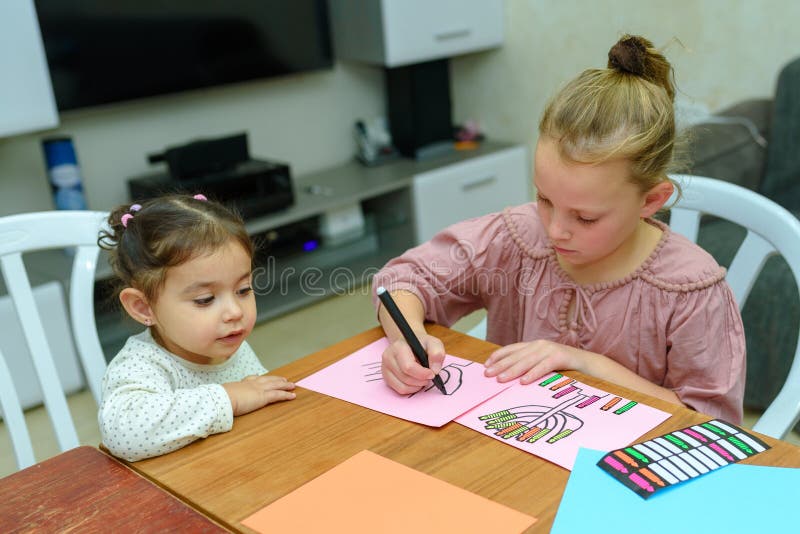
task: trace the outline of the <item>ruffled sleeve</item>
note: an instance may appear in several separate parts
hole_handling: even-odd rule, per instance
[[[683,403],[698,411],[738,424],[742,421],[746,365],[746,351],[744,331],[740,313],[731,289],[725,280],[726,271],[707,252],[681,235],[674,233],[662,223],[655,223],[664,230],[663,244],[652,263],[639,275],[650,287],[646,292],[651,305],[643,308],[643,320],[657,328],[650,335],[641,337],[640,354],[637,372],[654,382],[674,391]],[[666,352],[663,359],[657,356],[666,345]]]
[[[739,311],[729,286],[723,280],[707,288],[677,294],[674,313],[669,323],[667,335],[667,372],[663,385],[673,390],[684,403],[698,411],[738,424],[742,422],[746,364],[746,351],[743,325]]]

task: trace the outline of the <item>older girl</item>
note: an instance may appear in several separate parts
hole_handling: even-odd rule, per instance
[[[745,342],[740,314],[722,269],[708,253],[651,217],[667,202],[675,187],[667,175],[675,143],[672,67],[646,38],[625,35],[609,52],[608,68],[587,70],[565,86],[548,105],[540,122],[533,172],[538,201],[451,226],[424,244],[389,262],[373,281],[389,289],[429,353],[431,370],[419,365],[383,309],[378,315],[391,342],[382,359],[385,382],[401,394],[424,387],[441,366],[444,356],[442,342],[424,332],[424,319],[448,325],[475,309],[488,309],[488,340],[504,346],[488,357],[485,374],[504,382],[518,378],[526,384],[553,370],[576,370],[737,423],[741,422],[745,371]]]

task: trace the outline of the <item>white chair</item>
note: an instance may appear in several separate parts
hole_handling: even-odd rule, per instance
[[[746,229],[747,233],[728,269],[726,279],[731,288],[741,311],[754,283],[767,260],[774,255],[783,255],[800,288],[800,221],[782,206],[748,189],[719,180],[689,175],[672,175],[683,187],[683,196],[671,210],[670,225],[672,230],[696,242],[702,214],[706,214],[730,221]],[[789,373],[779,393],[753,427],[755,431],[782,439],[800,419],[800,337]],[[785,288],[774,288],[779,292]]]
[[[86,380],[95,399],[99,403],[101,395],[101,381],[106,365],[99,340],[94,317],[94,276],[99,250],[97,243],[98,232],[107,217],[107,213],[84,211],[54,211],[14,215],[0,218],[0,267],[7,290],[14,304],[42,391],[44,403],[56,435],[59,447],[63,451],[76,447],[80,444],[42,323],[22,257],[23,253],[45,249],[74,247],[74,257],[69,285],[69,308],[73,334]],[[18,355],[0,353],[0,405],[5,423],[9,431],[18,467],[22,469],[36,462],[29,433],[7,360]]]
[[[477,324],[466,333],[471,336],[482,340],[486,340],[487,328],[487,317],[483,317],[478,324]]]

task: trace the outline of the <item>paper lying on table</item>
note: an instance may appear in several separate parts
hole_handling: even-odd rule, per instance
[[[515,385],[456,419],[459,423],[496,439],[567,468],[571,469],[579,448],[586,447],[609,450],[627,445],[668,418],[670,414],[592,387],[557,373],[553,373],[529,385]]]
[[[665,489],[645,501],[596,465],[607,452],[581,449],[571,473],[550,534],[590,533],[595,534],[675,534],[681,532],[791,532],[794,519],[791,511],[797,506],[797,489],[800,485],[800,469],[734,464],[683,484]]]
[[[440,375],[443,380],[447,394],[443,394],[431,384],[428,388],[411,395],[400,395],[386,385],[381,377],[381,355],[388,346],[388,339],[382,338],[325,368],[297,382],[299,386],[397,417],[435,427],[441,426],[489,398],[510,387],[510,383],[501,384],[494,378],[488,378],[483,375],[485,367],[481,364],[450,355],[446,356]]]
[[[358,534],[363,533],[402,534],[425,532],[469,534],[502,533],[514,534],[522,532],[537,519],[366,450],[359,453],[243,520],[242,524],[258,532],[314,532]]]

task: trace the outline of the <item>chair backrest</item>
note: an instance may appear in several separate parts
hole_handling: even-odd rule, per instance
[[[97,242],[98,233],[108,213],[87,211],[52,211],[14,215],[0,218],[0,267],[8,293],[14,304],[41,388],[44,402],[61,451],[79,446],[79,441],[42,323],[22,257],[23,253],[46,249],[75,247],[69,284],[69,309],[73,335],[86,381],[96,401],[100,402],[102,377],[106,366],[94,319],[94,278],[99,249]],[[19,469],[35,463],[30,436],[6,359],[17,355],[0,353],[0,406],[10,435]]]
[[[471,336],[482,340],[486,340],[487,328],[487,317],[483,317],[478,324],[477,324],[468,331],[466,333]]]
[[[746,230],[746,235],[728,269],[726,280],[731,287],[741,311],[759,274],[769,257],[780,254],[785,260],[800,288],[800,221],[782,206],[748,189],[719,180],[691,175],[672,175],[683,187],[683,196],[671,210],[670,226],[673,231],[679,233],[696,242],[702,214],[707,214],[733,222]],[[789,373],[780,391],[754,426],[754,430],[778,438],[784,437],[800,418],[800,337]]]

